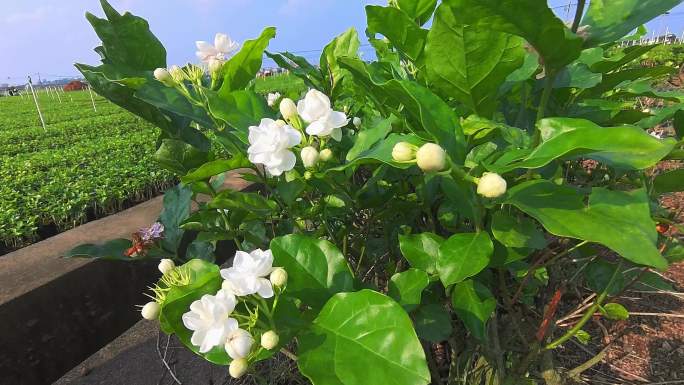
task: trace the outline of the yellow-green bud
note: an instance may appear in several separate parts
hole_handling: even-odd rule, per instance
[[[141,314],[144,319],[149,320],[154,320],[158,319],[160,311],[160,305],[156,302],[152,301],[145,304],[141,310]]]
[[[243,376],[247,372],[248,366],[248,362],[245,358],[241,358],[232,361],[229,366],[229,372],[230,376],[237,379]]]
[[[311,146],[307,146],[302,149],[300,155],[305,168],[311,168],[315,166],[318,161],[319,157],[319,153],[315,148]]]
[[[417,148],[416,146],[407,142],[399,142],[395,144],[392,150],[392,157],[395,161],[400,162],[407,162],[414,161],[415,159]]]
[[[292,99],[285,98],[281,100],[279,107],[281,113],[284,119],[289,121],[290,120],[298,115],[297,108],[295,104]]]
[[[333,154],[331,150],[326,148],[326,149],[321,150],[319,154],[319,159],[324,162],[326,162],[332,159],[333,155]]]
[[[491,198],[495,198],[504,195],[507,189],[507,184],[506,180],[502,178],[499,174],[493,173],[485,173],[480,177],[477,188],[477,193],[485,197]]]
[[[266,349],[270,350],[274,348],[278,345],[279,340],[279,336],[273,331],[272,330],[265,332],[261,337],[261,346]]]
[[[269,277],[270,280],[273,286],[278,287],[282,287],[287,283],[288,275],[284,268],[278,267],[276,267],[271,273]]]
[[[425,143],[416,153],[416,159],[418,167],[422,169],[425,172],[436,172],[444,169],[446,165],[446,153],[439,145],[432,143]]]

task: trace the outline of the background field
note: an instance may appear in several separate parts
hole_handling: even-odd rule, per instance
[[[152,161],[158,130],[135,116],[99,97],[94,98],[98,112],[94,112],[88,91],[61,93],[61,104],[54,95],[39,91],[39,100],[47,125],[46,132],[42,128],[32,99],[26,97],[0,97],[0,198],[0,254],[94,218],[118,211],[134,202],[145,200],[161,191],[171,179],[171,175],[163,171]]]

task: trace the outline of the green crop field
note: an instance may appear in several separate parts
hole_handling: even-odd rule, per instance
[[[26,97],[0,97],[0,213],[0,252],[27,244],[42,236],[73,227],[87,220],[120,210],[129,203],[146,199],[160,191],[172,178],[151,160],[155,150],[155,138],[158,130],[135,116],[96,96],[97,113],[93,109],[88,91],[61,93],[61,104],[55,96],[39,91],[39,101],[48,128],[43,131],[32,98]]]
[[[299,78],[290,74],[281,74],[268,77],[257,79],[255,83],[255,91],[260,93],[279,92],[284,95],[293,94],[300,94],[306,90],[305,83]]]

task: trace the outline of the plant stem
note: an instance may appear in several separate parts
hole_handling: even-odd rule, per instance
[[[298,361],[298,357],[293,353],[284,347],[280,349],[280,352],[284,354],[286,356],[294,361]]]
[[[574,18],[572,25],[571,30],[573,33],[577,32],[583,13],[583,12],[585,6],[586,0],[578,0],[578,2]]]
[[[550,71],[545,65],[544,69],[546,75],[544,79],[544,88],[541,96],[540,103],[538,109],[536,118],[536,122],[544,118],[546,110],[551,94],[553,86],[553,82],[555,78],[555,73]],[[541,132],[536,126],[532,144],[533,148],[538,146],[540,142],[541,138]]]

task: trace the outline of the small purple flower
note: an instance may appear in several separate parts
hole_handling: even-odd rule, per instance
[[[159,222],[155,222],[148,228],[144,228],[140,229],[139,233],[141,237],[144,242],[154,241],[163,237],[164,225]]]

